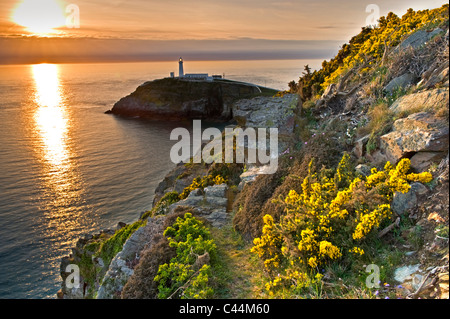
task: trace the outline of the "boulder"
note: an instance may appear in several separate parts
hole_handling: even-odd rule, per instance
[[[414,49],[418,49],[419,48],[425,44],[431,39],[435,36],[442,32],[443,32],[443,30],[439,28],[437,28],[431,32],[429,32],[425,30],[419,30],[413,33],[400,43],[393,52],[405,50],[406,48],[411,47]]]
[[[429,90],[417,93],[407,95],[403,96],[398,99],[391,105],[390,110],[394,112],[394,113],[407,112],[427,111],[440,109],[440,108],[448,106],[449,102],[449,88],[439,88],[437,89]]]
[[[361,158],[366,152],[366,147],[368,140],[369,142],[370,135],[367,135],[355,141],[354,145],[353,153],[359,158]]]
[[[445,120],[435,117],[432,113],[421,112],[412,114],[406,118],[400,119],[394,122],[393,131],[380,137],[380,149],[391,163],[395,163],[402,158],[408,156],[410,157],[416,153],[421,152],[430,152],[441,153],[442,158],[446,156],[448,149],[448,145],[449,141],[448,137],[449,131],[448,124]]]
[[[411,184],[410,190],[406,193],[397,192],[394,194],[391,206],[392,211],[398,215],[402,215],[408,212],[417,206],[418,200],[418,196],[422,196],[428,192],[428,189],[421,183],[416,182]]]
[[[228,188],[227,184],[223,183],[225,184],[210,186],[206,187],[204,190],[206,197],[220,197],[225,198],[227,194],[226,193]]]
[[[388,93],[388,94],[392,94],[395,91],[400,89],[404,89],[416,83],[418,79],[417,76],[411,73],[406,73],[402,75],[393,79],[388,83],[384,89],[384,91]]]
[[[204,218],[210,222],[213,227],[220,228],[224,226],[229,220],[229,215],[226,210],[226,208],[216,208],[218,209],[208,210],[200,210],[199,212],[199,216]]]
[[[438,163],[444,158],[445,154],[441,152],[418,152],[410,158],[411,164],[411,168],[418,172],[422,172],[427,170],[433,163]]]

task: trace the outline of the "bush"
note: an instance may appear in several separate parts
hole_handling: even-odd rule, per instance
[[[303,100],[308,100],[317,96],[320,96],[331,83],[335,83],[349,70],[357,65],[361,65],[365,61],[370,61],[368,68],[371,69],[378,66],[379,62],[382,61],[387,46],[391,48],[397,46],[404,37],[419,29],[435,28],[435,27],[448,25],[448,4],[444,4],[442,7],[431,10],[416,11],[409,9],[401,18],[391,12],[385,16],[380,17],[378,26],[374,27],[363,27],[359,34],[351,38],[348,44],[343,45],[336,56],[329,61],[323,61],[321,69],[311,73],[307,72],[300,77],[297,87]]]
[[[141,256],[139,264],[136,267],[133,274],[126,283],[122,291],[122,299],[156,299],[158,295],[158,285],[154,280],[154,279],[158,272],[159,266],[168,262],[177,255],[174,248],[169,246],[169,243],[165,237],[160,236],[160,239],[151,248],[144,251]]]
[[[349,161],[349,157],[346,153],[342,158],[335,172],[323,168],[317,173],[311,160],[308,174],[301,184],[301,192],[291,190],[287,196],[278,200],[285,206],[285,212],[277,223],[269,213],[263,219],[262,236],[254,239],[254,247],[250,250],[264,260],[264,265],[269,281],[266,286],[267,291],[272,294],[277,291],[290,290],[294,295],[320,282],[322,276],[319,271],[319,267],[341,260],[351,261],[364,255],[362,244],[373,239],[375,230],[391,217],[390,203],[395,192],[407,192],[410,187],[408,181],[430,182],[432,178],[430,173],[408,174],[410,163],[409,159],[402,159],[395,168],[388,161],[382,171],[372,168],[371,175],[364,179],[357,177]]]
[[[210,273],[209,256],[215,255],[216,247],[208,229],[204,226],[203,222],[193,217],[191,213],[185,213],[184,217],[177,217],[176,221],[173,225],[166,228],[164,235],[167,239],[170,247],[176,250],[176,255],[169,262],[159,265],[157,274],[153,280],[158,283],[158,298],[164,299],[169,298],[196,299],[203,299],[212,296],[213,290],[208,284]]]
[[[180,200],[179,195],[179,193],[175,191],[171,191],[163,195],[163,196],[156,204],[151,210],[142,215],[141,219],[145,219],[151,216],[164,215],[167,213],[167,210],[170,205]]]
[[[182,193],[179,195],[179,199],[182,200],[188,197],[191,191],[195,190],[196,189],[203,189],[206,187],[214,185],[219,185],[225,183],[227,183],[227,180],[220,175],[207,175],[203,177],[196,177],[190,185],[184,189]]]
[[[299,151],[291,151],[279,158],[279,166],[277,172],[271,175],[260,175],[251,185],[246,185],[242,191],[238,194],[233,205],[233,209],[236,213],[233,219],[233,225],[241,234],[246,240],[250,240],[261,235],[263,223],[263,217],[267,212],[277,221],[285,209],[280,203],[272,201],[280,196],[286,196],[292,188],[300,191],[298,180],[304,178],[308,172],[308,165],[312,158],[317,158],[316,163],[317,167],[326,166],[336,166],[340,159],[343,149],[343,139],[338,137],[344,133],[338,131],[337,125],[332,125],[332,131],[314,134],[310,138],[307,143],[303,142]]]

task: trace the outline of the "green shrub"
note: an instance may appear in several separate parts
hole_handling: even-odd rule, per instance
[[[194,299],[204,299],[213,295],[213,290],[209,285],[210,268],[209,261],[209,256],[214,256],[216,252],[216,246],[208,230],[201,221],[194,217],[189,213],[185,213],[184,217],[178,217],[173,225],[166,228],[163,235],[167,238],[170,247],[175,248],[176,254],[170,261],[159,266],[158,273],[154,279],[158,284],[158,298],[162,299],[171,298]]]

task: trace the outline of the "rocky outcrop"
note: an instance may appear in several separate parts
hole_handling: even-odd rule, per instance
[[[415,49],[419,48],[424,45],[430,40],[437,35],[443,32],[443,30],[439,28],[437,28],[431,32],[429,32],[425,30],[419,30],[415,32],[414,32],[399,44],[394,51],[395,52],[396,52],[407,49],[409,47],[413,47],[411,48]]]
[[[406,73],[402,75],[393,79],[388,83],[384,89],[385,93],[391,94],[395,91],[397,90],[404,89],[416,83],[418,79],[417,76],[411,73]]]
[[[122,249],[112,260],[106,273],[98,290],[97,299],[111,299],[120,298],[121,291],[131,275],[133,274],[134,265],[137,264],[144,249],[148,249],[156,242],[155,238],[163,233],[164,216],[161,216],[157,218],[148,218],[146,225],[136,230],[124,244]]]
[[[403,96],[398,99],[391,105],[390,110],[396,113],[418,111],[424,111],[437,110],[441,108],[446,107],[449,103],[449,88],[439,88],[437,89],[429,90],[407,95]]]
[[[430,160],[438,162],[447,155],[449,139],[449,129],[448,124],[444,119],[436,118],[433,114],[425,112],[421,112],[412,114],[406,118],[395,121],[393,131],[380,137],[380,150],[391,163],[395,163],[403,157],[407,157],[411,158],[413,168],[418,169],[423,169],[425,165],[422,160],[413,157],[417,155],[423,159],[423,154],[427,154],[426,157]]]
[[[265,88],[261,88],[256,85],[226,80],[200,81],[166,78],[147,82],[138,87],[134,92],[118,101],[108,113],[129,116],[136,116],[167,120],[196,119],[204,119],[222,121],[226,121],[232,118],[231,104],[238,99],[243,99],[265,94],[273,95],[278,91]]]
[[[197,215],[210,222],[213,227],[221,228],[226,224],[230,217],[227,210],[228,206],[228,188],[227,184],[223,184],[219,185],[215,185],[207,187],[203,190],[197,189],[193,190],[186,199],[177,202],[169,206],[169,214],[174,212],[179,207],[186,207],[193,210],[192,211]]]
[[[296,94],[287,94],[281,97],[257,97],[250,99],[243,99],[236,102],[232,105],[233,116],[239,125],[247,127],[263,128],[278,127],[280,134],[292,134],[294,129],[294,119],[296,112],[299,108],[299,96]]]

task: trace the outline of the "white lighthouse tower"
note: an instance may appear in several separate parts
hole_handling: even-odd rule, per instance
[[[183,61],[182,57],[180,57],[179,62],[179,76],[180,78],[184,76]]]

